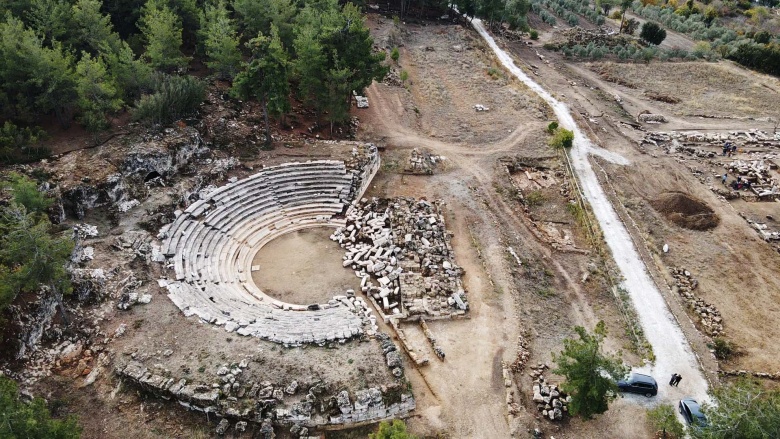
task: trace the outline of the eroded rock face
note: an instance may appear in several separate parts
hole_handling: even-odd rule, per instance
[[[79,182],[64,183],[61,189],[62,209],[65,214],[82,220],[87,211],[98,207],[126,205],[135,199],[131,194],[145,193],[144,185],[157,179],[164,179],[175,175],[191,165],[194,159],[207,155],[210,151],[205,145],[198,131],[190,127],[181,131],[167,130],[165,134],[131,145],[130,150],[115,168],[116,172],[94,182],[91,175],[74,175],[69,177],[81,178]]]

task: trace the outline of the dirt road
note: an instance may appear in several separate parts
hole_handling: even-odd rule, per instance
[[[618,217],[597,178],[588,158],[588,154],[596,154],[615,163],[629,165],[626,159],[594,146],[578,127],[566,105],[556,99],[515,65],[510,56],[497,45],[477,18],[471,21],[475,29],[487,42],[505,68],[542,97],[553,109],[562,126],[575,132],[574,146],[571,151],[573,166],[580,180],[586,198],[589,202],[604,234],[605,239],[624,278],[623,285],[631,297],[648,340],[652,346],[657,359],[654,365],[645,366],[640,370],[654,376],[661,382],[658,401],[674,401],[684,393],[700,400],[706,400],[708,384],[700,369],[697,359],[667,306],[660,292],[650,277],[625,227]],[[681,374],[684,378],[680,388],[671,388],[662,381],[675,372]]]

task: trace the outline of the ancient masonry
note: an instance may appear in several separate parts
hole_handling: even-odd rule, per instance
[[[443,203],[408,198],[362,200],[352,206],[347,211],[346,225],[336,230],[331,237],[346,249],[343,265],[354,270],[356,275],[361,278],[361,288],[384,314],[385,320],[392,318],[407,321],[430,320],[465,316],[468,304],[462,282],[463,270],[455,264],[453,252],[441,209]]]
[[[683,299],[685,304],[694,315],[694,320],[707,335],[715,337],[723,335],[723,321],[720,313],[714,305],[709,304],[702,299],[696,296],[695,291],[698,286],[698,281],[693,277],[691,273],[683,268],[670,268],[670,272],[674,278],[676,284],[671,288]]]
[[[137,361],[132,361],[116,366],[117,375],[136,384],[144,390],[164,399],[172,399],[188,409],[223,417],[217,430],[224,432],[233,421],[235,431],[243,431],[249,421],[261,425],[260,438],[273,438],[272,426],[288,427],[292,437],[308,437],[309,429],[318,427],[347,425],[356,423],[376,421],[404,415],[415,409],[415,400],[400,381],[390,386],[372,387],[357,390],[352,397],[347,390],[335,389],[322,382],[305,383],[294,380],[286,384],[253,381],[245,377],[248,369],[254,367],[246,359],[238,363],[224,365],[216,372],[219,382],[211,384],[197,383],[186,378],[171,376],[170,371],[162,370],[157,366],[150,368]],[[392,340],[386,334],[378,334],[379,345],[387,357],[387,364],[397,377],[402,374],[400,357]]]
[[[379,156],[373,144],[353,149],[350,165],[340,161],[316,161],[289,163],[266,168],[248,178],[226,185],[206,194],[178,215],[175,221],[161,230],[159,237],[163,242],[161,252],[170,271],[168,277],[159,280],[160,286],[167,288],[170,299],[188,316],[196,315],[203,321],[222,326],[227,331],[289,345],[312,343],[320,344],[360,336],[366,327],[375,329],[367,304],[360,299],[344,295],[335,297],[327,303],[305,305],[284,303],[265,294],[252,282],[251,275],[253,257],[262,246],[285,233],[309,227],[343,225],[343,218],[338,220],[352,200],[361,196],[379,167]]]

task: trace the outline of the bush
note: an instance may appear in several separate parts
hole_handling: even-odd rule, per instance
[[[36,397],[29,404],[20,400],[16,383],[6,377],[0,377],[0,427],[0,437],[10,439],[78,439],[82,431],[73,417],[63,420],[52,419],[44,400]]]
[[[653,429],[657,432],[661,432],[660,437],[671,439],[683,438],[684,434],[683,426],[678,420],[675,412],[675,408],[670,404],[662,404],[647,411],[647,416]]]
[[[749,68],[770,74],[780,76],[780,44],[775,43],[765,44],[766,45],[747,42],[739,45],[733,52],[729,51],[725,56]]]
[[[533,40],[537,40],[539,36],[539,34],[537,30],[531,29],[529,32],[530,38]]]
[[[755,34],[753,38],[756,43],[762,44],[766,44],[770,42],[772,37],[772,34],[767,31],[760,31]]]
[[[542,205],[546,200],[543,194],[539,191],[532,191],[525,196],[525,204],[530,207]]]
[[[713,340],[713,348],[715,357],[719,360],[725,361],[729,359],[734,356],[736,349],[732,343],[720,337],[715,337]]]
[[[549,145],[555,148],[571,148],[573,144],[574,136],[573,132],[564,128],[557,128],[553,136],[549,141]]]
[[[559,126],[558,122],[557,121],[553,121],[549,123],[546,129],[549,134],[553,135]]]
[[[632,18],[629,18],[628,20],[627,18],[623,24],[622,34],[623,33],[630,35],[632,35],[637,31],[635,30],[639,27],[639,23],[636,19]]]
[[[143,96],[137,103],[132,116],[135,120],[153,124],[168,124],[194,113],[205,98],[205,87],[201,80],[191,76],[182,76],[160,75],[155,80],[155,93]]]
[[[395,419],[390,423],[386,421],[380,422],[377,432],[369,434],[369,439],[415,439],[417,438],[407,432],[405,423],[401,420]]]
[[[391,51],[391,55],[390,56],[393,61],[397,63],[399,59],[400,55],[400,53],[398,47],[393,47]]]
[[[47,135],[40,127],[20,127],[7,120],[0,128],[0,163],[7,164],[23,163],[37,160],[48,157],[51,154],[48,148],[35,144]]]
[[[648,21],[643,24],[641,29],[640,36],[641,39],[651,44],[656,45],[661,44],[666,37],[666,30],[664,29],[657,23]]]

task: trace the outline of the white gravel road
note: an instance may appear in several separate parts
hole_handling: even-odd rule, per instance
[[[658,397],[647,400],[643,397],[630,395],[628,397],[644,404],[652,404],[657,401],[674,403],[685,396],[690,396],[702,402],[707,400],[708,383],[701,371],[699,364],[688,342],[668,308],[660,292],[650,277],[624,225],[620,220],[603,190],[591,166],[588,155],[595,154],[615,163],[630,166],[630,162],[621,156],[593,145],[576,124],[566,104],[556,99],[515,65],[511,57],[501,49],[487,32],[480,19],[474,19],[472,23],[477,32],[484,38],[504,67],[534,91],[552,107],[561,126],[574,132],[574,142],[570,152],[572,163],[585,195],[599,223],[614,259],[624,278],[623,285],[632,299],[647,339],[652,346],[656,357],[656,363],[633,370],[654,376],[660,385]],[[684,378],[676,388],[668,385],[670,377],[675,371]]]

